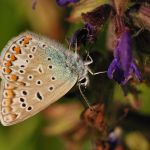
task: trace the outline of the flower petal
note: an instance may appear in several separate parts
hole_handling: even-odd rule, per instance
[[[109,78],[112,79],[113,79],[119,83],[119,84],[124,85],[129,81],[129,79],[133,78],[134,76],[137,80],[141,81],[141,76],[140,72],[136,66],[135,63],[133,63],[132,61],[131,66],[129,70],[129,72],[124,72],[120,67],[117,62],[117,60],[113,60],[113,61],[109,67],[108,71],[107,73]]]
[[[132,66],[131,66],[133,70],[133,72],[137,80],[141,81],[142,79],[141,78],[141,74],[136,65],[134,64],[136,63],[132,63]]]
[[[61,6],[65,6],[69,4],[70,3],[75,3],[79,1],[80,0],[56,0],[57,4]]]
[[[124,84],[126,83],[126,79],[124,75],[124,71],[120,68],[117,66],[113,74],[113,76],[114,80],[118,82],[118,83],[123,85]]]
[[[114,58],[115,58],[109,67],[108,72],[108,76],[111,80],[113,78],[115,80],[119,83],[123,85],[127,83],[130,78],[135,77],[137,78],[135,79],[141,80],[141,76],[139,71],[136,66],[133,60],[132,49],[132,42],[131,35],[129,30],[125,30],[121,35],[119,39],[118,38],[118,43],[116,49],[115,48]]]
[[[117,64],[117,59],[114,59],[111,63],[108,69],[107,74],[110,79],[113,79],[113,74],[116,68]]]
[[[116,56],[114,56],[118,61],[122,70],[126,72],[129,72],[129,69],[133,60],[132,53],[132,41],[130,32],[127,30],[125,30],[122,34],[119,40],[118,39],[118,44],[115,50],[115,54],[114,55]]]

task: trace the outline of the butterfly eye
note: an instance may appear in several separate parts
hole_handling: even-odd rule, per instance
[[[80,83],[83,84],[86,82],[86,78],[85,78],[81,80]]]
[[[80,85],[81,85],[85,87],[87,86],[89,79],[86,77],[84,78],[79,81]]]

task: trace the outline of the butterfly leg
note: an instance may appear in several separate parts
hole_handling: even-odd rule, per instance
[[[78,86],[80,93],[84,100],[87,105],[91,111],[95,111],[94,107],[92,106],[91,105],[89,102],[88,98],[85,96],[81,88],[81,85],[83,84],[79,83]],[[86,78],[81,79],[84,80]]]
[[[92,58],[89,54],[89,52],[87,52],[86,60],[85,62],[84,63],[85,66],[87,66],[93,63],[93,59]],[[89,60],[87,60],[88,59],[89,57]]]
[[[89,78],[87,76],[82,78],[79,80],[79,83],[80,85],[85,87],[86,89],[86,85],[87,86],[89,82]]]
[[[81,84],[79,82],[78,86],[80,93],[86,103],[88,107],[92,110],[92,107],[89,102],[87,98],[84,94],[81,88]]]
[[[106,71],[94,72],[96,73],[92,72],[92,71],[89,67],[88,69],[89,73],[93,75],[104,74],[102,73],[107,73],[107,71]]]

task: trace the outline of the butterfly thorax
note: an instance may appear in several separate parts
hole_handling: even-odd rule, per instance
[[[87,81],[87,82],[85,86],[87,85],[89,81],[88,78],[88,66],[86,65],[85,64],[81,57],[76,53],[70,52],[71,51],[66,51],[65,53],[67,57],[67,59],[66,63],[67,67],[69,67],[73,72],[77,74],[78,78],[78,82],[79,82],[84,79],[88,80]]]

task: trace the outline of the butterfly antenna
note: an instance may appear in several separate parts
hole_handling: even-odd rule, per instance
[[[85,50],[86,54],[85,62],[86,60],[87,62],[87,60],[89,56],[89,51]]]
[[[77,43],[77,39],[76,38],[75,47],[75,54],[77,54],[78,47]],[[73,44],[66,39],[66,41],[69,46],[69,50],[71,50],[71,44]]]
[[[90,53],[86,51],[87,54],[86,59],[84,65],[88,66],[89,65],[93,63],[93,59],[92,58],[89,54]],[[96,73],[92,72],[92,71],[89,67],[88,69],[89,73],[93,75],[104,74],[108,72],[106,71],[94,72]],[[88,57],[90,59],[91,60],[87,61]]]
[[[78,85],[79,89],[81,95],[85,101],[87,105],[90,109],[90,110],[94,110],[94,109],[90,104],[87,98],[82,91],[81,86],[81,84]]]
[[[78,45],[77,40],[76,38],[75,47],[75,53],[77,54],[78,49]]]

